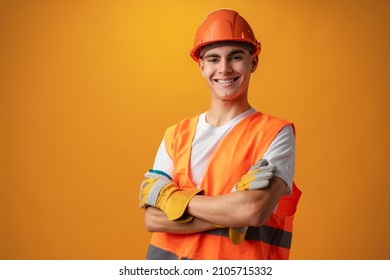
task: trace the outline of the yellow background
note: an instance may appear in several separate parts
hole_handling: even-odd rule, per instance
[[[263,46],[259,68],[252,78],[250,93],[251,104],[258,110],[293,121],[297,129],[296,182],[303,192],[296,219],[291,259],[390,259],[389,218],[390,205],[389,170],[389,53],[390,1],[312,1],[308,0],[280,1],[33,1],[10,0],[0,2],[0,259],[144,259],[150,235],[143,226],[143,213],[137,206],[139,185],[145,171],[152,166],[155,154],[165,128],[181,119],[208,110],[208,91],[196,65],[188,55],[196,29],[208,12],[223,7],[237,9],[250,23]]]

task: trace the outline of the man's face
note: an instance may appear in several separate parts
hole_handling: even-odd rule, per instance
[[[202,74],[206,80],[209,87],[214,98],[224,101],[233,100],[241,98],[247,98],[247,95],[251,73],[255,71],[258,63],[258,59],[257,55],[251,55],[247,49],[237,46],[231,46],[227,45],[208,50],[199,61],[199,66]]]

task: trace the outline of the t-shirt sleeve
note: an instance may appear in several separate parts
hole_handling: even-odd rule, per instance
[[[158,149],[155,159],[153,167],[154,170],[159,170],[164,172],[170,176],[172,179],[174,173],[173,162],[167,151],[164,139],[163,139]]]
[[[292,127],[289,125],[283,128],[277,135],[273,141],[264,155],[263,158],[268,160],[268,162],[276,167],[275,173],[274,175],[280,178],[285,181],[289,189],[289,191],[285,194],[290,194],[291,192],[293,183],[295,166],[295,138],[294,133]]]

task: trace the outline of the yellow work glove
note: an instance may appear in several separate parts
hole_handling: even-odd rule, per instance
[[[270,181],[274,175],[275,166],[269,165],[267,160],[263,159],[259,161],[249,169],[248,173],[242,176],[233,189],[238,191],[247,190],[257,190],[262,189],[268,187]]]
[[[262,159],[252,166],[248,172],[248,173],[241,177],[237,184],[233,188],[232,192],[236,191],[257,190],[262,189],[268,187],[270,181],[274,175],[275,166],[269,165],[266,159]],[[229,228],[229,238],[233,244],[240,244],[244,240],[248,227],[242,227],[240,228]]]
[[[152,169],[147,172],[144,175],[146,179],[142,181],[139,194],[139,207],[144,209],[147,205],[146,201],[148,198],[149,193],[151,189],[154,185],[157,180],[159,180],[160,184],[169,183],[173,183],[172,179],[169,175],[164,172],[159,170],[154,170]]]
[[[169,220],[180,222],[189,222],[194,218],[184,213],[191,199],[197,194],[203,192],[203,190],[194,188],[188,189],[180,188],[171,180],[165,176],[155,173],[155,170],[151,170],[145,174],[146,179],[142,182],[139,197],[140,201],[139,206],[141,208],[148,206],[156,207],[164,212]]]

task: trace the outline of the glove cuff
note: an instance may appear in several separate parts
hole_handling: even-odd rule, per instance
[[[152,206],[156,207],[158,198],[159,198],[160,194],[161,191],[165,188],[174,190],[174,188],[177,188],[175,184],[170,180],[168,178],[162,177],[158,177],[154,182],[146,200],[146,204]],[[172,186],[167,186],[170,185]]]
[[[240,244],[245,238],[245,237],[248,227],[242,227],[240,228],[229,228],[229,237],[232,243],[236,245]]]
[[[182,189],[180,188],[176,190],[169,196],[165,206],[164,211],[167,216],[168,220],[176,220],[181,218],[185,212],[186,209],[189,203],[194,196],[198,194],[203,192],[203,189],[188,188]]]

